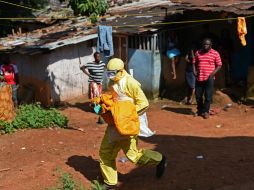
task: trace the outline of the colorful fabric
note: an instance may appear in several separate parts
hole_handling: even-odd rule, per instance
[[[105,69],[105,63],[101,61],[99,62],[101,63],[90,62],[92,63],[88,63],[83,67],[87,68],[90,74],[88,81],[89,82],[102,83]]]
[[[18,72],[17,67],[15,65],[11,64],[7,65],[1,65],[1,70],[3,73],[3,75],[7,84],[10,85],[16,84],[15,79],[15,74],[19,73]]]
[[[237,29],[239,37],[241,41],[241,44],[244,46],[248,45],[247,44],[245,37],[245,36],[247,33],[247,29],[246,22],[244,17],[238,17],[238,22]]]
[[[100,83],[91,82],[90,84],[89,82],[89,98],[92,99],[96,97],[99,97],[102,93],[102,84]]]
[[[219,53],[213,49],[212,49],[208,52],[204,52],[201,50],[197,51],[193,60],[193,64],[195,64],[197,71],[198,75],[197,77],[197,81],[206,81],[215,69],[217,66],[221,66],[222,64],[222,62]]]
[[[7,85],[0,87],[0,120],[5,121],[11,122],[15,117],[15,111],[12,99],[12,91],[11,86]]]

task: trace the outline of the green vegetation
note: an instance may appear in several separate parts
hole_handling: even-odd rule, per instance
[[[67,118],[59,112],[54,108],[46,109],[42,108],[40,104],[36,102],[36,104],[21,105],[18,109],[16,118],[10,123],[2,121],[0,121],[0,130],[4,133],[11,133],[15,131],[16,129],[35,128],[59,127],[66,127],[66,126],[68,122]]]
[[[91,189],[94,190],[106,190],[106,187],[100,184],[97,180],[93,180],[91,184]]]
[[[97,21],[97,17],[105,14],[109,6],[106,0],[70,0],[69,2],[69,6],[71,7],[74,12],[75,15],[89,16],[91,20],[93,23]]]
[[[45,190],[88,190],[80,183],[76,182],[73,178],[71,174],[64,172],[60,169],[57,169],[58,173],[60,173],[60,175],[58,183],[56,187],[48,188]],[[91,184],[91,190],[105,190],[107,189],[96,180],[94,180]]]
[[[57,187],[48,188],[45,190],[87,190],[82,184],[78,185],[77,186],[77,182],[75,182],[72,176],[68,173],[64,173],[66,172],[62,173],[60,177],[59,176],[59,181]]]

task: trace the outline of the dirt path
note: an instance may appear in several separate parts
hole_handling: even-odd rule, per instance
[[[207,120],[191,115],[191,111],[195,110],[195,106],[184,106],[168,101],[160,101],[152,104],[148,114],[151,129],[158,131],[156,136],[139,141],[139,147],[155,149],[161,151],[167,156],[169,161],[167,170],[164,177],[160,180],[154,179],[155,169],[151,167],[136,167],[129,162],[123,163],[117,162],[121,190],[207,190],[249,190],[254,189],[254,108],[235,105],[227,111],[222,110],[216,115]],[[81,181],[87,186],[90,180],[96,179],[100,174],[98,163],[98,152],[101,140],[106,126],[96,125],[97,116],[89,111],[87,106],[80,103],[74,106],[66,108],[63,112],[69,117],[71,126],[83,128],[84,131],[57,129],[47,129],[20,131],[14,134],[0,136],[0,186],[0,190],[43,190],[56,184],[57,176],[55,170],[57,166],[74,175],[75,179]],[[214,105],[213,109],[222,108]],[[197,160],[197,156],[204,157]],[[9,169],[2,172],[1,169]],[[123,156],[121,151],[119,157]]]

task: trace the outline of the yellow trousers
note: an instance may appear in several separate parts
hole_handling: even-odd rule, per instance
[[[116,162],[115,160],[119,151],[122,149],[126,156],[132,163],[140,165],[158,165],[159,163],[162,159],[162,155],[158,152],[150,150],[138,150],[137,147],[137,137],[131,137],[121,140],[111,142],[109,138],[108,131],[109,130],[107,130],[102,141],[99,153],[100,157],[100,166],[102,174],[104,178],[104,182],[109,185],[116,185],[118,181],[117,171],[116,166]]]

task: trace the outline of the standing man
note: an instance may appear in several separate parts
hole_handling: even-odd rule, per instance
[[[105,64],[102,60],[101,62],[101,57],[99,52],[95,52],[94,55],[94,62],[92,62],[88,63],[80,68],[89,78],[88,80],[89,86],[89,98],[92,99],[101,95],[102,91],[102,83],[105,70]],[[98,122],[96,123],[103,124],[104,122],[103,118],[99,116]]]
[[[215,76],[215,75],[220,69],[222,65],[222,62],[219,53],[213,49],[212,48],[212,43],[211,39],[208,38],[203,40],[202,45],[202,49],[197,51],[193,60],[193,67],[194,73],[196,77],[196,86],[195,90],[197,105],[197,115],[202,116],[206,119],[210,118],[209,117],[209,114],[210,106],[212,99]],[[203,94],[205,97],[205,101],[203,101]]]
[[[99,155],[100,155],[100,166],[102,174],[104,178],[104,182],[108,189],[114,189],[118,182],[117,170],[115,160],[119,151],[123,150],[127,158],[133,163],[139,165],[151,165],[156,166],[156,177],[161,178],[164,173],[166,165],[166,157],[159,152],[145,149],[138,150],[137,145],[137,136],[128,136],[122,135],[117,131],[115,126],[109,126],[108,126],[101,144]],[[110,80],[109,85],[109,89],[112,94],[116,96],[115,98],[119,101],[123,100],[127,100],[131,101],[135,104],[138,115],[143,115],[149,106],[149,102],[141,89],[140,83],[136,80],[124,70],[124,64],[122,60],[117,58],[113,58],[115,59],[111,59],[107,65],[107,76]]]
[[[12,99],[15,107],[19,106],[18,105],[17,91],[19,83],[19,78],[17,66],[13,64],[11,64],[11,62],[8,56],[5,56],[3,60],[3,64],[1,65],[0,70],[1,70],[4,77],[5,82],[12,87]]]
[[[102,83],[105,70],[105,64],[101,59],[100,53],[96,52],[94,54],[94,62],[92,62],[88,63],[80,68],[89,78],[88,80],[89,84],[89,98],[92,99],[95,97],[100,96],[102,92]]]

